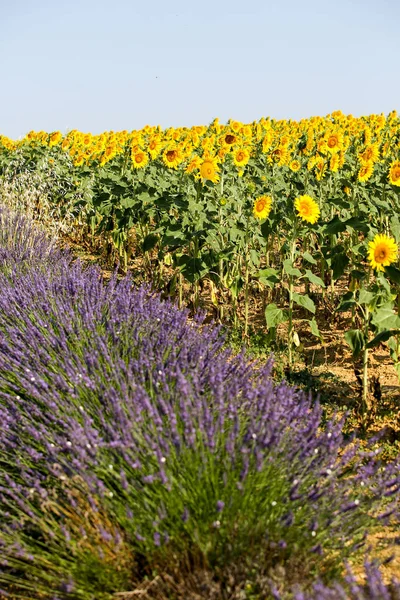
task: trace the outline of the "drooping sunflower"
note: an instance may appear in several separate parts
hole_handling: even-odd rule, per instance
[[[202,162],[201,158],[197,155],[195,155],[189,162],[185,170],[185,173],[191,173],[195,171],[201,167]]]
[[[269,155],[268,158],[268,162],[271,164],[277,164],[280,166],[286,165],[289,158],[289,154],[286,146],[282,145],[279,145],[279,146],[272,150]]]
[[[374,165],[372,161],[368,161],[363,164],[360,169],[358,173],[358,181],[363,182],[365,182],[369,180],[373,173],[374,167]]]
[[[245,148],[239,148],[234,152],[233,157],[234,164],[238,167],[243,167],[248,163],[250,156],[250,152]]]
[[[264,195],[257,198],[254,203],[253,208],[253,212],[254,216],[258,219],[264,219],[268,217],[270,213],[272,205],[273,199],[269,196]]]
[[[398,248],[394,239],[384,234],[377,234],[374,239],[375,240],[369,242],[368,260],[372,268],[376,269],[378,271],[383,271],[385,267],[396,261],[398,254]]]
[[[294,205],[299,217],[303,220],[313,224],[317,221],[320,215],[320,210],[318,204],[308,195],[302,195],[295,199]]]
[[[339,168],[340,164],[340,158],[339,153],[336,153],[332,154],[329,164],[330,171],[333,172],[337,172]]]
[[[144,168],[148,163],[149,161],[147,153],[141,150],[139,150],[131,154],[132,164],[135,169],[137,169]]]
[[[391,164],[391,165],[389,173],[389,180],[391,184],[396,186],[400,186],[400,161],[396,161]]]
[[[370,161],[374,163],[378,161],[380,152],[379,149],[379,145],[377,144],[370,144],[362,151],[364,152],[359,153],[359,158],[360,162],[365,163],[370,162]]]

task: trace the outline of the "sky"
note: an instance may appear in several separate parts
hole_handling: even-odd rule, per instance
[[[108,130],[139,129],[148,124],[172,127],[208,124],[217,116],[223,124],[231,118],[247,123],[265,117],[297,120],[338,110],[356,116],[400,110],[400,0],[196,0],[12,0],[0,0],[0,134],[17,139],[31,130],[60,131],[75,129],[96,134]]]

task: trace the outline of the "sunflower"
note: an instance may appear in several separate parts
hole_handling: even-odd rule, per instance
[[[321,156],[316,157],[316,158],[314,167],[317,181],[321,181],[321,180],[324,176],[326,172],[327,166],[323,157]]]
[[[145,167],[148,163],[149,160],[147,155],[144,151],[140,150],[135,152],[131,155],[132,160],[132,164],[135,169],[139,169]]]
[[[178,148],[171,148],[171,147],[166,149],[163,153],[163,161],[164,163],[167,167],[176,169],[178,166],[182,161],[182,157],[181,153]]]
[[[238,136],[233,133],[229,132],[225,133],[222,138],[223,143],[229,146],[231,146],[236,143],[238,138],[236,137]]]
[[[361,167],[358,173],[358,181],[363,182],[365,182],[369,180],[373,173],[374,166],[373,162],[369,161],[369,162],[364,163]]]
[[[296,159],[295,159],[291,161],[289,165],[290,170],[291,170],[294,172],[296,172],[300,170],[301,166],[300,161],[299,161]]]
[[[341,133],[337,132],[330,132],[330,133],[326,135],[325,140],[326,146],[325,146],[327,151],[331,153],[335,153],[341,150],[343,145],[343,136]]]
[[[302,195],[295,199],[294,206],[298,213],[299,217],[303,220],[313,224],[317,221],[320,215],[320,210],[317,203],[308,195]]]
[[[253,213],[256,218],[260,219],[264,219],[268,217],[271,210],[272,204],[272,198],[269,196],[259,196],[255,201],[253,207]]]
[[[196,170],[199,169],[202,163],[202,161],[200,157],[196,155],[190,161],[185,170],[186,173],[191,173]]]
[[[359,154],[359,158],[360,162],[364,163],[371,162],[376,163],[379,159],[379,145],[375,143],[376,144],[371,144],[366,147],[363,152]]]
[[[62,136],[61,132],[57,131],[50,135],[49,143],[49,147],[52,147],[56,145],[61,141],[62,137]]]
[[[391,165],[389,173],[389,179],[391,184],[396,186],[400,186],[400,161],[396,161],[391,164]]]
[[[216,184],[219,180],[218,169],[218,164],[215,158],[207,157],[202,163],[200,167],[200,174],[202,179],[211,181]]]
[[[81,153],[80,155],[79,153],[74,161],[74,166],[82,166],[84,162],[84,158],[85,158],[83,154]]]
[[[340,164],[340,158],[339,153],[336,153],[332,154],[329,164],[330,171],[333,172],[337,172],[339,168]]]
[[[383,271],[385,267],[389,265],[397,260],[398,250],[397,244],[393,238],[389,237],[385,234],[377,234],[373,241],[369,242],[368,247],[369,245],[368,259],[371,267],[379,271]]]
[[[250,155],[249,151],[245,148],[240,148],[235,151],[233,157],[234,163],[237,167],[241,167],[245,166],[248,162],[250,157]]]

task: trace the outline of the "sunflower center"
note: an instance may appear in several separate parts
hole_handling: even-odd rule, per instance
[[[167,160],[171,162],[175,160],[176,153],[175,150],[171,150],[166,153]]]
[[[386,258],[387,254],[385,249],[382,248],[381,247],[375,255],[375,258],[378,262],[378,260],[382,261]]]
[[[235,141],[235,136],[229,134],[225,136],[225,142],[230,145]]]
[[[259,212],[263,211],[266,205],[266,203],[265,199],[260,199],[256,204],[256,210]]]

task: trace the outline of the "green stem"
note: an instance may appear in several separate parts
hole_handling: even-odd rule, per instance
[[[293,327],[293,296],[294,284],[293,275],[289,275],[289,304],[288,315],[289,319],[288,326],[288,352],[289,368],[292,372],[293,364],[293,337],[294,332]],[[296,231],[294,231],[290,254],[290,259],[293,266],[294,261],[296,244]]]
[[[363,362],[362,387],[362,396],[361,411],[363,423],[365,419],[365,415],[368,409],[368,355],[369,351],[367,347],[369,336],[369,321],[370,315],[369,311],[368,306],[365,307],[364,322],[364,339]]]

